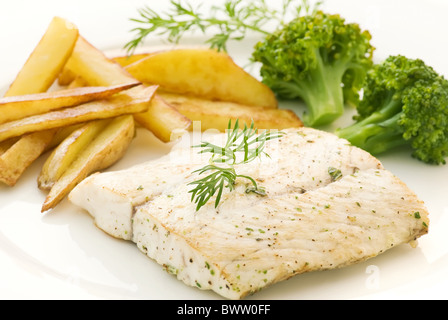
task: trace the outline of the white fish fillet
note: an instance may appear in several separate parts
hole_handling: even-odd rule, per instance
[[[120,171],[95,174],[82,181],[70,194],[69,200],[88,211],[98,227],[113,236],[135,242],[140,249],[188,285],[211,290],[226,298],[240,299],[267,286],[304,272],[342,267],[371,258],[399,244],[412,242],[428,232],[429,218],[424,203],[399,179],[384,168],[378,159],[332,134],[309,128],[289,129],[282,138],[268,143],[265,151],[272,157],[236,167],[237,173],[254,177],[266,190],[266,197],[246,192],[247,180],[238,180],[234,192],[224,192],[219,206],[214,208],[214,198],[197,212],[195,204],[191,202],[188,183],[199,178],[192,172],[206,164],[207,158],[195,156],[197,151],[188,147],[178,148],[163,158]],[[328,172],[329,167],[341,170],[342,177],[335,182]],[[217,135],[216,139],[223,139],[224,135]]]

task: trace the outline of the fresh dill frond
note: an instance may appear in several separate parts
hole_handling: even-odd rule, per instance
[[[188,192],[192,193],[191,201],[196,203],[196,212],[211,199],[210,198],[217,193],[215,201],[215,207],[217,207],[220,201],[225,187],[233,192],[237,177],[246,179],[250,181],[251,187],[247,187],[247,193],[252,192],[261,195],[265,195],[264,188],[260,187],[252,177],[238,174],[235,169],[235,165],[248,163],[263,155],[270,157],[264,150],[267,141],[273,140],[281,137],[283,133],[278,131],[272,132],[263,131],[261,134],[254,126],[253,120],[250,126],[245,125],[242,131],[239,127],[239,122],[237,119],[232,129],[230,120],[227,132],[227,139],[223,147],[207,142],[202,142],[200,145],[192,146],[202,148],[199,153],[211,153],[209,164],[193,172],[200,175],[208,173],[205,177],[188,184],[196,186]],[[242,158],[237,157],[241,154]]]
[[[285,24],[287,15],[292,12],[294,16],[298,16],[302,10],[309,11],[311,7],[308,0],[301,0],[299,5],[293,7],[295,0],[283,0],[282,5],[278,9],[269,7],[265,0],[227,0],[223,6],[211,6],[206,10],[202,10],[202,5],[193,6],[186,1],[178,0],[170,0],[170,9],[166,12],[158,13],[149,6],[138,9],[139,18],[129,19],[139,25],[130,31],[136,33],[135,37],[124,46],[130,54],[150,35],[165,36],[170,43],[178,43],[185,33],[198,31],[209,37],[205,42],[212,48],[222,51],[227,51],[227,44],[229,40],[243,40],[249,31],[266,35]],[[207,17],[204,12],[210,13]],[[320,2],[315,5],[317,7]]]

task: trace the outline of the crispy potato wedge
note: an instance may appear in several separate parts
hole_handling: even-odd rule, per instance
[[[0,181],[10,186],[14,186],[27,168],[45,151],[55,135],[58,129],[53,129],[26,135],[22,137],[5,151],[0,157]]]
[[[5,123],[0,125],[0,141],[32,132],[72,125],[93,120],[115,117],[122,115],[143,112],[149,108],[152,97],[158,86],[144,87],[146,86],[139,86],[119,93],[108,99],[92,101],[75,107],[58,110],[39,115],[33,116],[18,120]]]
[[[72,56],[67,63],[66,69],[70,69],[74,76],[73,81],[80,81],[76,77],[81,78],[86,85],[96,85],[109,86],[114,84],[135,82],[136,80],[117,63],[109,59],[105,55],[90,44],[80,35]],[[191,126],[191,121],[167,104],[157,99],[151,105],[147,112],[139,113],[134,115],[135,120],[143,127],[153,132],[155,136],[164,142],[169,142],[172,137],[179,131],[186,130]],[[158,97],[156,92],[155,97]]]
[[[38,177],[38,187],[42,190],[49,190],[73,162],[80,153],[95,139],[111,120],[109,119],[103,119],[90,122],[84,124],[73,132],[57,146],[46,160]]]
[[[138,113],[134,114],[134,118],[139,124],[152,132],[159,139],[164,142],[176,141],[185,131],[188,131],[191,126],[191,120],[183,115],[176,109],[169,105],[166,101],[156,94],[152,100],[149,109],[143,113]]]
[[[135,130],[133,117],[129,115],[114,118],[96,138],[85,148],[78,155],[62,175],[54,184],[46,198],[42,208],[42,213],[53,208],[82,180],[90,174],[96,171],[104,169],[110,166],[123,156],[134,136]]]
[[[201,125],[201,130],[216,129],[223,132],[228,128],[229,118],[233,121],[239,120],[242,125],[246,123],[249,127],[252,121],[258,129],[283,129],[295,127],[302,127],[303,123],[300,119],[293,111],[284,109],[277,109],[262,107],[249,106],[228,102],[213,101],[182,95],[163,92],[158,92],[161,97],[180,112],[193,121],[200,121]]]
[[[72,52],[78,37],[78,29],[71,23],[59,17],[54,17],[42,38],[31,54],[28,59],[7,91],[5,96],[12,96],[44,92],[48,90],[58,76]]]
[[[193,49],[178,49],[160,52],[149,56],[125,67],[127,71],[139,81],[148,84],[158,84],[164,90],[176,93],[188,94],[211,100],[229,101],[250,106],[260,106],[270,108],[277,108],[278,104],[275,96],[271,89],[252,76],[236,64],[228,54],[209,49],[191,48]]]
[[[67,78],[70,73],[74,77],[70,80],[74,80],[76,76],[80,76],[89,86],[110,86],[136,82],[136,79],[132,76],[116,62],[106,57],[103,52],[102,52],[89,43],[85,38],[80,35],[78,38],[72,53],[65,66],[63,72]]]
[[[111,96],[116,93],[133,87],[139,84],[138,82],[128,84],[105,87],[84,87],[48,92],[25,95],[0,98],[0,124],[24,118],[29,116],[36,115],[63,108],[79,105],[93,100],[104,99]]]

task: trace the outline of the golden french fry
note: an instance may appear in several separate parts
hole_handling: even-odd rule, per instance
[[[72,52],[78,37],[78,29],[71,23],[59,17],[54,17],[47,30],[38,44],[7,91],[5,96],[11,96],[36,93],[44,92],[48,90],[58,76]]]
[[[0,181],[11,187],[15,185],[22,174],[46,149],[51,142],[58,129],[53,129],[26,135],[22,137],[5,151],[0,157]]]
[[[71,70],[72,74],[81,78],[88,85],[100,85],[107,86],[120,83],[131,83],[137,81],[116,62],[109,59],[100,51],[87,42],[81,35],[80,35],[72,55],[65,68]],[[171,137],[178,131],[186,130],[190,127],[191,121],[170,106],[156,99],[151,105],[147,112],[139,113],[134,116],[135,120],[143,127],[151,131],[161,140],[165,142],[169,142]],[[156,93],[154,98],[158,97]]]
[[[76,76],[80,76],[89,86],[110,86],[136,82],[136,80],[116,62],[108,58],[99,50],[92,45],[84,38],[80,35],[77,40],[76,44],[70,57],[65,65],[63,73],[70,72],[73,76],[72,80],[74,80]]]
[[[89,144],[106,126],[111,120],[109,119],[103,119],[90,122],[84,124],[73,132],[57,146],[46,160],[38,177],[38,187],[43,190],[49,190],[73,162],[76,158]]]
[[[138,113],[134,114],[134,118],[139,124],[152,132],[159,139],[164,142],[168,142],[176,140],[181,134],[189,129],[191,125],[191,120],[183,115],[156,94],[153,99],[147,111],[143,113]]]
[[[104,99],[116,93],[130,88],[139,84],[137,81],[135,83],[105,87],[85,87],[48,92],[0,98],[0,124],[34,115],[42,114],[50,111],[73,106],[88,102],[93,100]]]
[[[45,151],[51,150],[57,146],[64,140],[74,131],[81,127],[81,126],[85,124],[82,123],[78,123],[80,124],[76,124],[59,128],[51,141],[48,145]]]
[[[109,118],[127,114],[137,113],[146,111],[149,107],[152,98],[157,86],[146,87],[139,86],[119,93],[108,99],[92,101],[78,106],[50,112],[43,114],[5,123],[0,125],[0,141],[32,132],[72,125],[93,120]]]
[[[224,132],[228,127],[229,118],[235,121],[239,118],[240,123],[250,125],[253,120],[256,127],[260,129],[283,129],[295,127],[302,127],[303,123],[300,119],[293,111],[285,109],[278,109],[262,107],[249,106],[228,102],[213,101],[182,95],[163,92],[158,92],[160,96],[181,113],[193,121],[201,121],[201,130],[216,129]]]
[[[128,72],[138,80],[147,84],[158,84],[164,90],[176,93],[187,94],[211,100],[229,101],[250,106],[260,106],[272,108],[277,108],[278,104],[275,96],[271,89],[252,76],[236,64],[229,55],[212,49],[204,49],[195,48],[191,49],[178,49],[160,52],[149,56],[125,67]]]
[[[62,175],[54,184],[46,198],[42,208],[42,213],[53,208],[82,180],[90,174],[96,171],[104,169],[115,163],[119,159],[123,156],[134,136],[135,127],[133,117],[130,115],[114,118],[96,138],[84,149],[79,153],[70,166],[66,169]]]

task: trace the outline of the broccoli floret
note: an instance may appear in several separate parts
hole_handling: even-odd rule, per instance
[[[353,144],[375,155],[402,145],[407,145],[411,147],[413,156],[426,163],[445,164],[445,158],[448,153],[448,81],[420,59],[411,59],[401,55],[389,56],[384,62],[376,65],[368,72],[363,90],[363,96],[357,108],[358,115],[354,117],[355,123],[347,127],[336,131],[337,136],[348,140]]]
[[[374,49],[370,42],[371,36],[368,31],[362,31],[357,23],[347,23],[339,14],[328,14],[321,11],[316,11],[311,14],[299,17],[293,20],[255,45],[255,49],[252,55],[252,60],[261,63],[260,74],[263,82],[275,92],[279,98],[290,99],[301,99],[306,103],[307,111],[303,118],[306,125],[311,126],[319,126],[331,123],[343,114],[345,103],[357,104],[359,99],[359,92],[365,77],[366,71],[373,66],[372,57]]]

